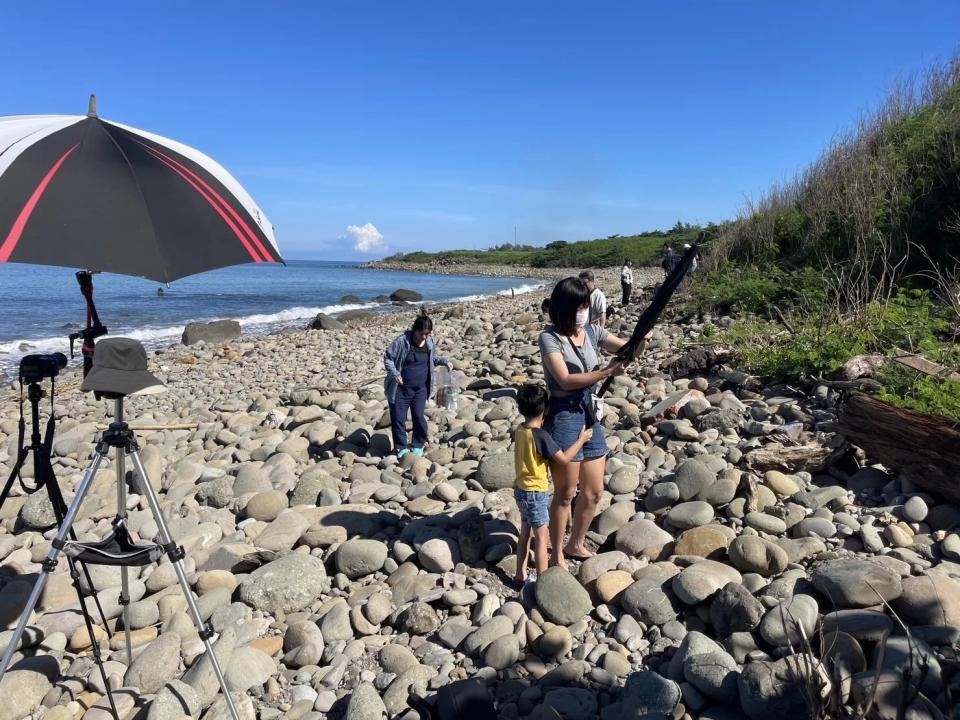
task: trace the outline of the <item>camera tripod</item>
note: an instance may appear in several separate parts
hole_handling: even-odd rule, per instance
[[[68,508],[55,478],[50,457],[55,425],[53,411],[54,379],[50,376],[51,388],[50,392],[51,408],[43,440],[40,431],[40,400],[46,395],[38,379],[31,377],[27,385],[27,395],[31,408],[31,440],[29,445],[25,445],[25,423],[23,409],[23,377],[21,374],[21,389],[18,428],[18,455],[7,481],[0,493],[0,508],[5,503],[13,487],[14,481],[18,479],[25,493],[29,495],[42,489],[46,491],[57,523],[62,524]],[[110,637],[110,631],[88,569],[72,558],[68,558],[69,570],[78,598],[91,644],[92,652],[104,683],[108,683],[98,643],[94,634],[91,618],[84,601],[88,596],[81,583],[81,570],[103,625]],[[34,470],[34,487],[29,487],[21,476],[22,469],[32,453]],[[73,541],[77,539],[71,528],[70,536]],[[17,649],[17,642],[11,642],[10,648]]]
[[[132,660],[131,642],[127,609],[130,602],[128,568],[157,562],[165,554],[173,566],[191,617],[195,624],[233,720],[240,720],[211,641],[214,632],[203,620],[192,594],[183,564],[185,552],[173,539],[161,510],[159,499],[151,484],[140,458],[135,435],[123,418],[124,395],[103,393],[103,397],[115,400],[115,416],[97,444],[91,463],[85,472],[69,507],[60,522],[58,531],[14,634],[0,664],[0,678],[7,671],[30,617],[39,600],[48,579],[55,570],[61,551],[70,560],[121,567],[121,585],[120,604],[123,609],[123,615],[128,665]],[[102,462],[109,452],[114,447],[118,498],[117,513],[112,532],[99,542],[81,543],[72,538],[72,525]],[[133,485],[146,499],[158,530],[159,543],[135,544],[127,530],[125,461],[129,457],[134,468]],[[85,606],[81,600],[81,610],[85,616],[93,645],[97,647]],[[115,719],[119,720],[111,695],[110,702]]]

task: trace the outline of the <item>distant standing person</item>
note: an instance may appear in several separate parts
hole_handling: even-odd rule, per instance
[[[594,272],[587,270],[580,272],[579,277],[586,285],[590,293],[589,300],[589,324],[592,325],[597,334],[606,327],[607,315],[607,301],[603,292],[596,286]]]
[[[515,432],[515,473],[514,492],[521,519],[521,523],[517,551],[517,565],[513,584],[518,590],[527,580],[531,543],[534,549],[535,563],[538,576],[548,569],[548,528],[550,498],[548,469],[551,462],[557,467],[568,465],[592,437],[593,433],[584,428],[574,443],[563,452],[550,434],[542,428],[549,398],[546,389],[538,384],[526,383],[517,391],[517,406],[525,421]]]
[[[428,427],[425,415],[426,402],[430,395],[433,367],[440,365],[450,366],[449,360],[437,354],[432,336],[433,326],[431,318],[423,312],[414,321],[412,328],[395,339],[386,349],[384,355],[384,365],[387,372],[385,390],[389,406],[394,447],[399,459],[409,453],[406,425],[407,415],[412,414],[413,434],[412,452],[420,457],[427,441]]]
[[[661,266],[664,271],[665,277],[669,275],[673,270],[677,263],[677,257],[675,252],[671,245],[668,242],[664,247],[664,257]]]
[[[550,394],[549,409],[544,426],[561,449],[569,449],[587,427],[592,436],[568,465],[551,465],[554,493],[550,510],[550,531],[554,564],[566,567],[564,556],[580,560],[593,556],[584,543],[603,490],[603,481],[608,448],[593,399],[597,383],[625,373],[624,365],[616,360],[600,369],[600,349],[616,353],[626,342],[601,328],[598,333],[589,323],[590,292],[585,283],[577,277],[567,277],[554,287],[550,302],[551,324],[539,335],[539,345],[546,383]],[[577,498],[569,541],[564,547],[564,537],[575,496]]]
[[[626,306],[628,303],[629,305],[632,290],[633,278],[631,264],[629,260],[625,259],[621,271],[622,305]]]

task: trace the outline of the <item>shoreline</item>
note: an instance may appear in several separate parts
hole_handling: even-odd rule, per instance
[[[142,342],[149,352],[160,350],[165,351],[180,345],[180,336],[187,325],[193,323],[207,323],[219,320],[237,320],[243,327],[241,337],[264,337],[300,328],[306,328],[319,313],[335,318],[355,313],[390,314],[403,311],[403,303],[362,301],[356,304],[338,302],[313,308],[296,305],[267,314],[260,313],[255,307],[251,307],[246,315],[226,315],[204,319],[185,319],[179,322],[171,321],[161,326],[150,326],[117,331],[110,334],[115,337],[132,337]],[[63,336],[28,338],[15,338],[0,342],[0,346],[16,343],[19,348],[0,354],[0,388],[16,380],[19,359],[28,354],[42,354],[54,352],[67,352],[66,339],[69,330],[65,330]],[[529,283],[541,279],[530,275],[505,274],[489,275],[466,273],[441,272],[434,275],[462,275],[466,277],[496,277],[500,279],[517,281],[516,287],[497,291],[491,294],[477,295],[430,300],[415,301],[407,304],[418,307],[423,304],[429,307],[477,301],[516,289],[529,288],[523,292],[537,292],[540,287],[529,287]],[[285,314],[308,309],[313,312],[284,318]],[[386,295],[399,288],[385,287],[381,294]],[[395,268],[375,268],[389,270]]]
[[[380,261],[373,261],[359,266],[365,269],[405,271],[445,275],[462,275],[484,277],[514,277],[522,270],[528,278],[544,279],[561,278],[577,274],[585,268],[537,268],[529,266],[500,265],[476,263],[449,264],[443,263],[411,263]],[[619,268],[591,268],[595,273],[616,271],[619,278]]]

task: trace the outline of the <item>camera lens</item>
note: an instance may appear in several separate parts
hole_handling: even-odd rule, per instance
[[[59,369],[65,368],[67,364],[67,358],[65,354],[59,352],[55,352],[50,355],[51,360],[56,364]]]

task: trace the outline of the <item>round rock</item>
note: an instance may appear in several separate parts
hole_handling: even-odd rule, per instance
[[[890,602],[899,598],[903,591],[901,578],[897,573],[878,563],[860,559],[850,558],[829,561],[818,566],[812,574],[812,581],[815,587],[838,608],[867,607],[879,604],[882,600]]]
[[[535,586],[535,596],[537,605],[543,614],[554,623],[568,626],[580,620],[591,611],[593,606],[587,591],[568,571],[558,566],[553,566],[539,576]]]
[[[651,521],[641,518],[629,522],[617,531],[614,542],[616,549],[632,556],[637,556],[649,548],[660,548],[673,541],[672,535],[661,528]]]
[[[296,553],[292,553],[259,568],[246,577],[240,585],[239,594],[240,600],[256,609],[270,613],[280,610],[284,612],[296,612],[308,606],[318,597],[326,579],[326,574],[323,562],[317,557]]]
[[[676,471],[675,482],[678,488],[680,500],[688,500],[695,497],[708,486],[713,484],[717,478],[716,473],[699,460],[691,459],[681,463]]]
[[[782,573],[786,568],[789,561],[787,553],[777,545],[761,537],[746,535],[742,535],[733,540],[728,549],[728,555],[733,565],[742,572],[751,572],[759,574],[765,577]]]
[[[709,503],[702,501],[688,501],[674,506],[667,514],[667,519],[673,526],[686,529],[698,527],[709,524],[714,518],[714,509]]]
[[[384,543],[369,539],[351,539],[342,544],[336,552],[336,569],[352,580],[366,576],[378,571],[383,567],[388,555],[388,548]]]
[[[911,522],[921,522],[925,520],[929,511],[927,506],[923,499],[918,496],[913,496],[903,505],[903,514],[905,518]]]

